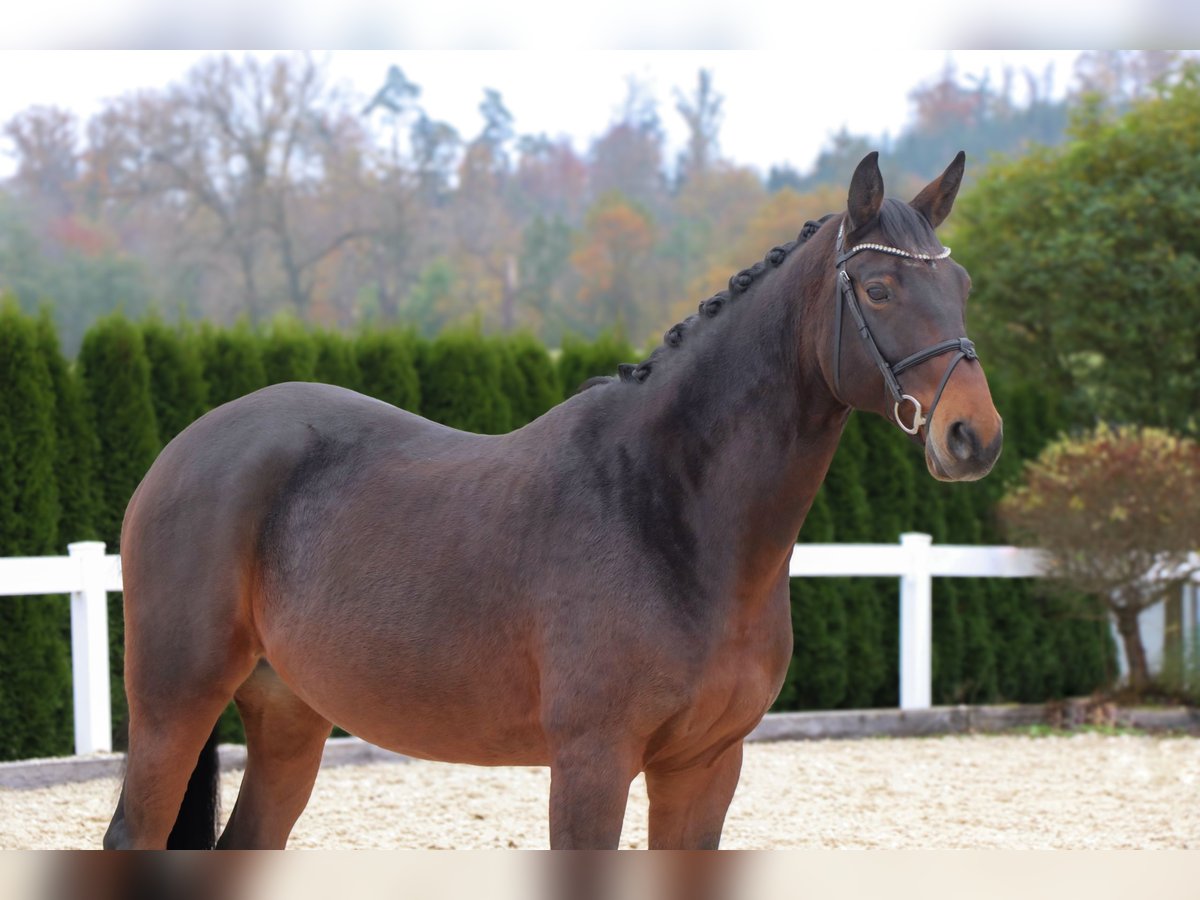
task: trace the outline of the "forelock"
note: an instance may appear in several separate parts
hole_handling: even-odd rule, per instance
[[[884,201],[880,210],[878,225],[887,243],[899,249],[917,253],[935,253],[941,252],[942,246],[932,227],[922,214],[917,211],[907,203],[887,197]]]

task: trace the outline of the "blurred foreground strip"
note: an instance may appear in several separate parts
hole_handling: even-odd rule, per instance
[[[326,851],[287,853],[189,853],[19,852],[0,855],[0,877],[6,900],[319,900],[340,897],[368,900],[649,900],[779,900],[872,897],[971,900],[1061,900],[1064,888],[1093,900],[1125,900],[1133,896],[1184,896],[1178,890],[1194,883],[1195,855],[1186,851],[1164,851],[1150,855],[1115,852],[961,851],[811,851],[693,853],[501,851]]]

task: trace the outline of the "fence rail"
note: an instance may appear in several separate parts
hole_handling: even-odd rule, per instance
[[[899,578],[900,652],[900,708],[919,709],[931,707],[932,651],[932,577],[1038,577],[1043,571],[1045,556],[1041,551],[1004,546],[933,545],[929,534],[905,533],[898,544],[798,544],[793,551],[788,572],[794,577],[824,577],[887,576]],[[0,558],[0,596],[71,594],[72,662],[76,753],[82,754],[112,751],[108,650],[107,593],[122,591],[120,556],[106,554],[102,542],[84,542],[69,544],[67,557]]]

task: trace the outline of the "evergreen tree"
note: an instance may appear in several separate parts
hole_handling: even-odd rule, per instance
[[[537,418],[559,402],[561,398],[557,374],[553,363],[545,349],[533,336],[526,333],[519,333],[509,337],[504,344],[510,357],[511,385],[508,395],[512,407],[513,427],[519,427]]]
[[[274,384],[292,381],[316,381],[317,355],[317,343],[312,336],[296,319],[280,318],[274,321],[270,329],[260,342],[260,351],[267,384]]]
[[[335,385],[357,391],[360,387],[361,378],[355,358],[353,342],[341,333],[329,331],[317,331],[313,336],[317,350],[315,369],[316,380],[323,383]]]
[[[198,345],[191,337],[190,331],[181,332],[169,327],[159,319],[152,318],[142,322],[142,339],[149,364],[151,397],[154,407],[159,437],[164,445],[206,411],[206,389]]]
[[[525,387],[522,374],[517,365],[514,351],[510,341],[505,337],[484,339],[495,353],[498,361],[500,374],[500,390],[508,404],[509,412],[509,430],[519,428],[529,420],[523,418],[524,396]]]
[[[150,388],[150,373],[140,330],[122,316],[114,315],[98,321],[85,336],[78,360],[86,401],[99,445],[97,472],[100,505],[97,511],[96,529],[110,552],[117,552],[122,519],[130,497],[156,456],[159,448],[157,424]]]
[[[831,578],[791,579],[789,588],[794,647],[784,686],[775,704],[775,709],[831,709],[843,704],[847,686],[846,610]],[[826,491],[823,487],[815,498],[798,540],[809,543],[827,543],[833,540],[833,518],[829,509]]]
[[[947,640],[942,643],[958,656],[947,665],[942,684],[941,702],[964,702],[992,697],[995,689],[995,649],[991,640],[987,610],[988,588],[982,580],[972,577],[939,579],[937,586],[945,602],[954,606],[954,616],[946,615]],[[941,496],[945,531],[941,541],[954,544],[980,544],[982,532],[981,518],[971,484],[935,484],[935,489]]]
[[[959,611],[959,586],[954,579],[939,578],[934,580],[932,602],[933,629],[932,690],[935,702],[944,702],[956,696],[963,677],[964,653],[964,633]],[[920,474],[915,480],[917,503],[912,527],[915,531],[930,534],[935,543],[947,543],[946,501],[945,486],[931,478],[923,458],[919,462]]]
[[[101,319],[85,334],[78,361],[85,397],[99,449],[96,468],[99,503],[95,520],[96,530],[110,554],[118,552],[122,519],[130,497],[155,458],[159,448],[156,420],[150,390],[149,364],[145,354],[140,329],[118,314]],[[116,748],[122,746],[127,723],[127,712],[123,680],[123,608],[120,596],[110,594],[108,606],[110,653],[111,696]]]
[[[906,436],[891,423],[877,416],[855,414],[864,438],[865,456],[861,471],[865,489],[871,501],[871,522],[865,540],[881,543],[897,543],[902,533],[915,529],[918,479],[928,478],[923,458]],[[899,663],[899,622],[898,587],[896,578],[859,579],[874,592],[880,612],[879,636],[883,669],[881,681],[872,698],[872,706],[890,707],[898,705]]]
[[[417,338],[413,333],[396,329],[366,332],[359,336],[355,346],[363,392],[371,396],[412,412],[420,412],[420,384],[415,363]]]
[[[231,329],[216,329],[206,324],[199,333],[199,346],[204,379],[208,387],[208,405],[211,409],[260,389],[268,383],[262,360],[258,338],[244,324]]]
[[[1053,631],[1056,657],[1061,673],[1061,695],[1066,696],[1079,696],[1089,694],[1097,689],[1114,683],[1118,675],[1116,648],[1106,609],[1093,597],[1052,595],[1047,601],[1055,604],[1057,614]]]
[[[0,556],[62,554],[58,546],[59,499],[55,475],[56,445],[54,386],[41,349],[35,323],[19,313],[14,302],[6,301],[0,308]],[[69,654],[63,636],[66,609],[63,602],[43,597],[5,597],[0,604],[0,759],[10,759],[70,752],[71,739]]]
[[[615,375],[619,363],[632,361],[635,353],[624,338],[611,332],[604,332],[591,344],[570,334],[564,336],[557,366],[560,385],[564,398],[573,396],[585,381],[595,376]]]
[[[502,365],[499,347],[492,342],[485,342],[477,332],[465,330],[448,330],[437,337],[418,357],[418,370],[422,394],[422,414],[437,422],[471,432],[495,434],[509,430],[511,412],[508,400],[502,392]]]
[[[883,611],[881,599],[873,584],[861,578],[833,579],[830,587],[840,596],[846,619],[846,689],[842,704],[851,708],[869,707],[884,681],[887,665],[883,643]],[[851,415],[845,426],[838,449],[823,486],[833,518],[833,534],[836,541],[846,543],[867,541],[872,530],[871,509],[864,486],[863,472],[868,452],[857,415]]]
[[[85,406],[81,384],[75,372],[71,370],[61,352],[57,333],[48,312],[43,312],[36,323],[40,352],[45,362],[53,389],[56,444],[54,467],[59,500],[58,545],[55,554],[66,553],[66,544],[94,538],[96,534],[94,522],[98,504],[95,470],[99,449],[97,439]]]

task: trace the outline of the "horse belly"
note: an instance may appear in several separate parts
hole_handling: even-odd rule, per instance
[[[433,760],[481,765],[545,765],[549,760],[540,719],[536,670],[520,642],[473,630],[426,632],[419,627],[399,628],[387,621],[331,624],[328,617],[319,634],[302,627],[267,628],[264,643],[267,659],[296,694],[329,721],[366,741],[406,755]]]

